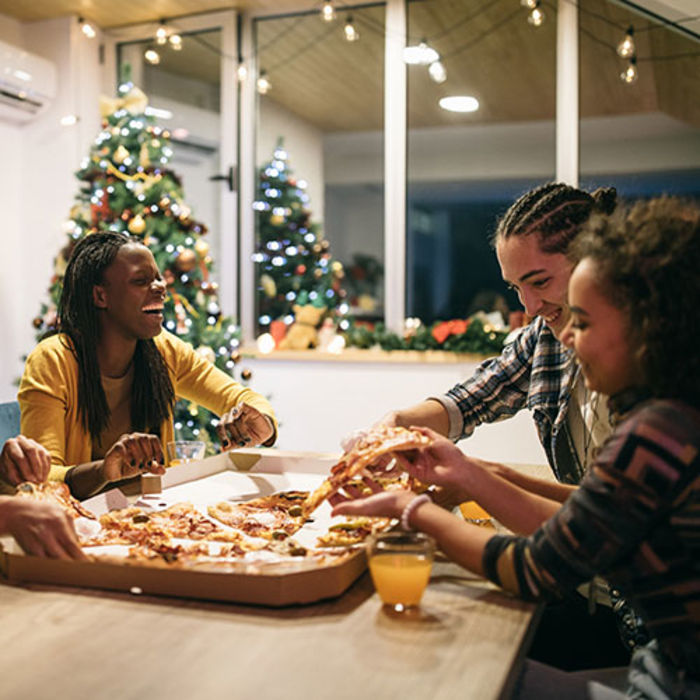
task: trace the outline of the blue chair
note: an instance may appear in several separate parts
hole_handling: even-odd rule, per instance
[[[0,403],[0,448],[5,443],[7,439],[14,437],[20,434],[20,410],[18,401],[11,401],[13,402]]]

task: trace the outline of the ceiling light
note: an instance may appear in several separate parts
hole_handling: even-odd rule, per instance
[[[627,31],[625,37],[617,47],[617,54],[623,58],[630,58],[636,55],[635,43],[633,38],[634,30],[632,26],[630,26]]]
[[[147,49],[144,54],[146,61],[153,65],[156,65],[160,63],[160,55],[156,50],[152,49]]]
[[[156,37],[155,37],[157,45],[165,45],[167,41],[168,37],[168,30],[165,25],[165,21],[161,21],[161,22],[156,32]]]
[[[521,0],[521,6],[531,9],[535,8],[537,5],[537,0]]]
[[[169,41],[172,49],[178,51],[182,49],[182,39],[181,35],[177,33],[170,34]]]
[[[359,34],[355,28],[352,21],[352,16],[348,16],[344,27],[344,31],[345,37],[347,41],[351,42],[359,40]]]
[[[631,84],[637,81],[638,77],[638,72],[636,64],[636,59],[633,55],[629,60],[628,66],[620,75],[621,80],[627,84]]]
[[[479,109],[479,103],[476,97],[460,95],[458,96],[450,96],[444,97],[439,100],[439,107],[448,111],[465,113],[469,112],[473,112]]]
[[[248,70],[244,62],[239,62],[237,69],[237,77],[239,82],[243,82],[247,78]]]
[[[428,65],[439,60],[440,57],[437,51],[428,46],[425,40],[422,40],[418,46],[408,46],[403,49],[403,59],[405,63],[412,65]]]
[[[542,25],[545,19],[545,14],[540,8],[540,4],[539,0],[536,0],[535,6],[534,6],[529,14],[528,18],[528,22],[535,27],[538,27]]]

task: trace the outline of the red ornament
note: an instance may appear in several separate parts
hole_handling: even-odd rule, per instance
[[[306,266],[302,264],[300,264],[296,267],[295,272],[295,274],[300,276],[304,274],[306,271]]]
[[[284,321],[278,320],[274,320],[270,322],[269,329],[270,334],[273,338],[275,342],[275,347],[279,347],[280,343],[285,336],[287,330],[287,326]]]

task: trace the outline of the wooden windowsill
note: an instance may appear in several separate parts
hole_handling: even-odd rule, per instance
[[[386,351],[379,349],[372,349],[346,348],[339,354],[335,354],[313,349],[305,350],[276,350],[270,353],[263,353],[253,346],[242,347],[240,351],[244,357],[265,360],[272,360],[318,362],[382,363],[437,364],[478,363],[491,356],[476,354],[461,354],[444,351],[406,351],[402,350]]]

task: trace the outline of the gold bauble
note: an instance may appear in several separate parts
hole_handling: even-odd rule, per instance
[[[160,209],[164,210],[168,208],[170,204],[170,199],[167,197],[163,197],[159,200],[158,205]]]
[[[126,158],[130,155],[129,151],[125,148],[123,144],[120,144],[114,152],[112,156],[112,160],[116,163],[120,164],[123,163]]]
[[[272,298],[276,295],[277,291],[275,280],[269,275],[263,274],[260,278],[260,284],[265,294],[268,298]]]
[[[139,163],[141,167],[146,168],[151,164],[147,146],[144,142],[141,146],[139,154]]]
[[[284,223],[285,220],[283,216],[275,214],[270,217],[270,223],[275,226],[278,226]]]
[[[343,271],[343,267],[342,263],[338,261],[335,261],[331,263],[331,269],[335,274],[339,273]]]
[[[143,233],[146,227],[146,223],[143,217],[139,213],[129,221],[128,226],[129,231],[134,234],[139,234]]]
[[[319,279],[322,277],[323,273],[322,269],[320,268],[316,268],[313,273],[315,278],[318,279]]]
[[[201,240],[197,240],[194,246],[195,250],[200,257],[201,258],[205,258],[205,257],[209,251],[209,245],[206,241],[199,239]]]
[[[185,249],[180,252],[175,261],[176,268],[182,272],[189,272],[196,266],[197,260],[195,252],[190,249]]]

